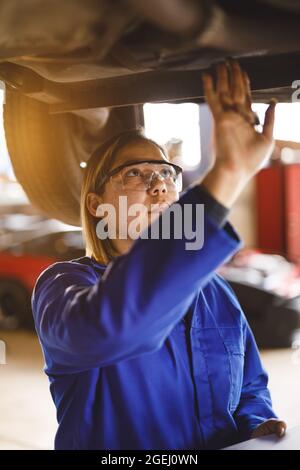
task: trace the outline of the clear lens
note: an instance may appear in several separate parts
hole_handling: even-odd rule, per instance
[[[110,178],[114,187],[119,190],[121,189],[131,191],[144,191],[150,188],[152,181],[158,178],[163,179],[169,191],[175,190],[179,192],[182,190],[182,177],[181,173],[177,174],[176,170],[171,165],[163,164],[141,163],[143,164],[136,164],[126,167],[118,173]]]

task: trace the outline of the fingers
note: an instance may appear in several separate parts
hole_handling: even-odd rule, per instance
[[[233,101],[238,105],[244,105],[246,101],[246,93],[243,75],[241,68],[238,62],[234,60],[230,59],[229,63],[231,67],[231,90]]]
[[[279,437],[283,437],[285,433],[287,428],[287,424],[283,421],[280,421],[274,418],[265,421],[256,428],[253,432],[251,437],[257,438],[260,437],[272,434],[276,434]]]
[[[216,79],[216,85],[214,85],[214,81],[212,76],[210,73],[204,72],[202,76],[205,99],[209,105],[214,116],[215,117],[223,111],[232,111],[236,112],[252,125],[258,124],[256,115],[251,108],[251,98],[250,81],[246,72],[242,70],[239,64],[236,60],[231,59],[225,62],[219,63],[216,67],[217,74]]]
[[[287,426],[285,422],[284,421],[280,421],[276,419],[271,419],[262,424],[265,424],[266,430],[268,430],[269,431],[265,433],[268,434],[272,433],[277,435],[277,437],[283,437],[284,433],[285,434]]]
[[[252,103],[251,88],[249,76],[245,70],[242,71],[243,74],[243,78],[245,91],[245,104],[244,104],[247,115],[249,120],[252,125],[258,125],[260,124],[259,119],[256,113],[252,111]]]
[[[222,63],[217,65],[217,92],[224,107],[231,107],[233,106],[233,102],[231,92],[229,80],[228,68],[226,64]]]
[[[277,101],[273,98],[270,102],[270,104],[266,111],[264,121],[262,134],[263,133],[267,139],[272,140],[273,136],[274,123],[275,119],[275,108]]]
[[[250,81],[247,72],[244,70],[242,70],[238,62],[231,59],[230,62],[232,70],[232,92],[233,100],[236,110],[252,125],[259,124],[257,115],[253,112],[251,107],[252,103],[251,94]]]
[[[276,423],[275,430],[275,434],[279,437],[283,437],[286,431],[287,427],[286,423],[283,421],[277,421]]]
[[[251,106],[252,102],[251,95],[251,91],[250,80],[248,74],[243,69],[243,79],[245,91],[245,103],[246,107],[250,113],[252,111]]]
[[[202,74],[202,76],[203,86],[205,99],[211,110],[214,117],[217,118],[218,114],[222,111],[222,108],[218,98],[214,89],[213,79],[211,75],[206,72]]]

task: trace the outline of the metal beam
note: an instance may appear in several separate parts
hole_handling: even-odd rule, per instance
[[[54,114],[86,109],[92,109],[104,107],[117,107],[141,104],[148,102],[171,102],[194,101],[199,103],[203,102],[203,94],[201,74],[203,70],[160,70],[151,72],[135,73],[131,75],[73,83],[58,83],[44,79],[30,70],[8,63],[0,65],[0,77],[9,85],[28,96],[48,104],[49,112]],[[282,101],[291,102],[293,91],[292,82],[300,79],[300,53],[292,53],[273,56],[261,56],[242,58],[238,60],[248,73],[251,81],[253,100],[259,102],[265,101],[275,95]]]
[[[193,70],[191,71],[159,71],[139,73],[130,76],[85,82],[65,88],[66,95],[64,100],[49,106],[50,113],[60,113],[75,110],[102,107],[117,107],[150,102],[182,101],[193,100],[203,103],[203,94],[201,74],[203,70]],[[240,59],[241,64],[249,74],[253,92],[253,101],[263,101],[277,95],[284,101],[291,101],[291,97],[294,90],[291,86],[294,80],[300,79],[300,53],[295,54],[283,54],[279,56],[265,56]]]

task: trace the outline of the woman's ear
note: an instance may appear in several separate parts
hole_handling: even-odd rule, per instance
[[[87,194],[86,199],[86,205],[89,211],[93,216],[97,216],[97,209],[100,203],[101,204],[102,203],[102,199],[101,196],[93,192],[91,192]]]

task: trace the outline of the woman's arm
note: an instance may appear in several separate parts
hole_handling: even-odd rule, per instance
[[[38,279],[32,297],[32,305],[37,331],[42,342],[49,352],[56,365],[60,365],[60,373],[108,365],[146,353],[157,350],[163,343],[175,325],[185,314],[197,291],[209,281],[216,268],[241,247],[241,240],[228,222],[220,228],[208,215],[204,213],[204,245],[199,250],[187,250],[185,245],[188,240],[185,236],[181,238],[137,240],[130,251],[111,262],[101,279],[97,280],[88,267],[68,262],[56,263],[42,273]],[[189,204],[194,207],[201,202],[201,197],[197,188],[191,188],[185,192],[177,202],[182,206]],[[194,214],[193,224],[195,229],[196,222]]]
[[[268,376],[262,365],[257,346],[252,332],[245,318],[244,329],[245,357],[244,367],[243,384],[239,405],[234,414],[235,420],[242,438],[246,440],[252,438],[274,433],[280,437],[284,434],[286,427],[286,423],[278,418],[274,412],[272,406],[271,396],[268,387]]]
[[[101,279],[97,282],[81,268],[75,269],[71,262],[55,266],[41,275],[35,287],[32,298],[32,306],[37,330],[43,343],[48,349],[54,362],[71,371],[115,363],[159,348],[175,325],[185,314],[196,291],[207,283],[218,266],[223,263],[242,246],[240,240],[228,221],[224,227],[220,227],[204,212],[203,228],[205,244],[197,250],[186,250],[187,237],[183,234],[181,238],[137,240],[130,251],[112,262]],[[217,156],[215,165],[202,182],[210,194],[223,205],[230,207],[259,165],[269,154],[272,144],[272,125],[273,107],[269,108],[263,138],[247,121],[248,115],[241,106],[225,111],[224,102],[226,80],[223,68],[218,69],[218,94],[213,91],[210,77],[204,78],[206,97],[216,120]],[[189,204],[194,208],[202,202],[197,188],[191,188],[183,194],[177,204],[182,205]],[[241,91],[238,68],[234,65],[232,96],[234,100],[243,102],[245,97]],[[194,212],[191,222],[193,229],[198,229]]]

